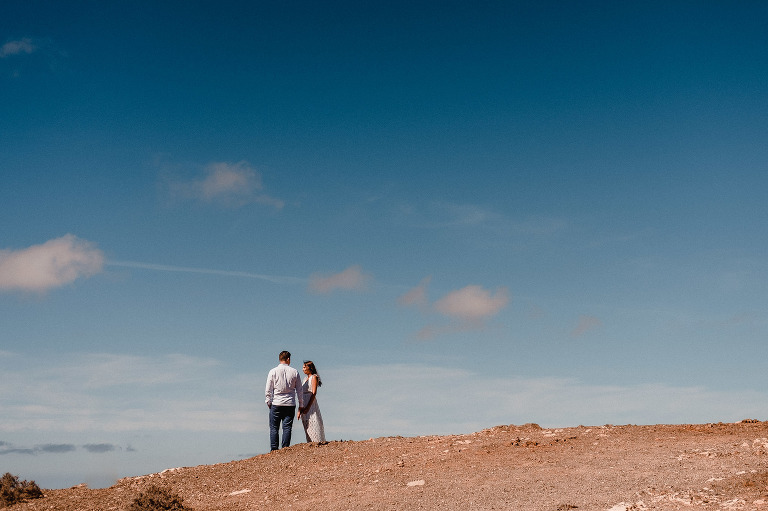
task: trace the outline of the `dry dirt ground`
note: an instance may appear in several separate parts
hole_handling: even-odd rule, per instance
[[[168,469],[162,473],[123,479],[110,488],[92,490],[85,487],[44,491],[45,498],[12,507],[12,511],[53,510],[124,510],[138,493],[152,484],[166,487],[183,497],[185,505],[198,511],[231,510],[517,510],[533,511],[594,510],[768,510],[768,422],[747,420],[733,424],[611,426],[543,429],[534,424],[499,426],[468,435],[376,438],[365,441],[337,441],[322,445],[303,443],[269,454],[223,464]]]

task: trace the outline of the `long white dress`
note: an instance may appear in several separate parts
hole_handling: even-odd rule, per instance
[[[309,410],[301,416],[302,421],[305,431],[307,442],[317,442],[324,443],[326,442],[322,417],[318,404],[317,397],[315,394],[315,398]],[[304,404],[308,402],[312,395],[310,388],[311,378],[316,378],[316,375],[309,375],[303,382],[302,387]]]

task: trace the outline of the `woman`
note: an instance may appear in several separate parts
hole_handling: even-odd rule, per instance
[[[308,376],[304,380],[302,386],[304,407],[298,410],[297,418],[301,418],[305,431],[307,442],[311,442],[326,443],[322,418],[316,397],[318,387],[322,386],[322,382],[312,361],[305,361],[303,367],[303,373]]]

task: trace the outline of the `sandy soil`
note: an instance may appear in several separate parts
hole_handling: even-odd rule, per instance
[[[496,510],[561,511],[573,509],[617,511],[697,509],[708,510],[768,510],[768,422],[747,420],[734,424],[611,426],[543,429],[534,424],[499,426],[463,436],[388,437],[359,441],[338,441],[322,445],[303,443],[269,454],[223,464],[169,469],[161,473],[120,480],[111,488],[92,490],[82,486],[60,490],[44,490],[45,498],[12,507],[13,511],[64,510],[124,510],[141,490],[153,484],[167,487],[183,497],[185,505],[198,511],[233,510]]]

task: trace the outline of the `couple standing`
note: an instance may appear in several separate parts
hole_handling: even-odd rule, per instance
[[[269,409],[270,441],[272,451],[279,449],[279,436],[278,431],[282,423],[282,447],[288,447],[290,443],[293,420],[297,400],[299,408],[296,417],[301,419],[305,430],[307,442],[314,442],[325,443],[324,428],[321,415],[316,398],[317,390],[322,384],[313,362],[305,361],[303,365],[303,371],[306,376],[303,382],[300,382],[298,371],[290,366],[290,352],[282,351],[279,355],[280,364],[269,372],[266,383],[266,403]]]

